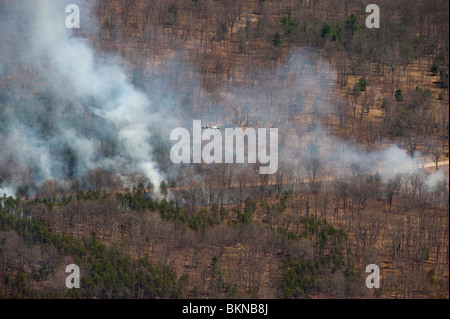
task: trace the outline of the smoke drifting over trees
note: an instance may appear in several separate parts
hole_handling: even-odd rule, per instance
[[[6,52],[18,55],[10,68],[18,68],[30,75],[24,83],[11,82],[14,91],[6,95],[2,108],[1,143],[2,154],[0,158],[7,185],[16,185],[21,182],[38,184],[47,179],[62,179],[66,177],[81,177],[90,169],[101,167],[122,175],[137,170],[156,184],[162,180],[153,155],[152,135],[161,132],[162,125],[171,124],[171,118],[164,115],[171,113],[172,102],[167,101],[163,105],[132,86],[119,64],[110,64],[100,60],[87,40],[70,35],[72,31],[64,27],[65,3],[52,1],[37,1],[32,3],[18,2],[13,10],[22,18],[16,21],[3,21],[2,31],[8,30],[16,35],[20,24],[22,28],[18,39],[8,39],[2,45]]]
[[[93,298],[201,297],[210,298],[246,297],[277,298],[448,297],[448,166],[441,163],[448,159],[448,42],[448,1],[381,1],[381,29],[368,29],[364,27],[365,5],[359,1],[311,1],[119,0],[77,1],[81,15],[81,29],[66,29],[66,7],[70,0],[0,0],[0,297],[59,296]],[[278,128],[278,168],[275,174],[260,174],[261,163],[184,163],[174,164],[170,158],[172,129],[183,127],[192,135],[193,120],[200,120],[203,126],[225,128]],[[78,292],[68,291],[62,283],[66,263],[78,263],[85,274]],[[364,283],[366,265],[376,263],[383,273],[381,290],[368,290]]]
[[[253,81],[259,85],[244,87],[232,86],[214,98],[202,89],[194,68],[180,55],[162,60],[162,66],[147,65],[145,69],[148,87],[138,88],[132,84],[128,74],[129,68],[122,57],[105,53],[97,54],[89,41],[77,35],[78,31],[65,28],[65,6],[70,2],[40,1],[29,2],[19,1],[12,5],[4,5],[1,43],[3,54],[1,70],[9,69],[25,76],[6,80],[9,91],[2,91],[1,104],[0,174],[2,191],[11,194],[21,185],[39,186],[44,180],[82,179],[91,169],[102,168],[121,177],[120,181],[128,186],[135,181],[131,176],[142,175],[157,187],[163,179],[171,178],[168,160],[169,131],[177,126],[190,127],[189,119],[199,118],[210,123],[220,122],[232,126],[278,127],[280,134],[280,158],[288,163],[300,158],[307,161],[314,157],[326,167],[334,169],[327,174],[347,174],[350,167],[357,167],[361,170],[388,176],[393,172],[401,173],[417,166],[416,153],[411,157],[399,147],[392,146],[380,151],[366,152],[355,143],[350,144],[330,134],[322,127],[321,120],[335,116],[342,99],[334,92],[335,74],[331,67],[308,49],[294,52],[271,74],[263,68]],[[98,33],[96,21],[83,5],[82,18],[83,27],[93,33]]]

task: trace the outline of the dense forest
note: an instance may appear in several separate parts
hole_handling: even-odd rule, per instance
[[[449,182],[448,178],[449,136],[449,1],[378,1],[381,28],[366,28],[366,4],[360,1],[190,0],[157,1],[131,0],[79,1],[82,28],[60,31],[68,1],[62,1],[55,9],[26,1],[0,0],[0,297],[7,298],[449,298]],[[190,127],[196,118],[208,125],[249,128],[276,127],[279,133],[278,171],[270,175],[259,174],[259,164],[173,164],[170,159],[170,131],[176,127]],[[377,264],[381,271],[381,289],[368,289],[365,284],[366,265]],[[74,263],[81,267],[80,289],[67,289],[65,266]]]

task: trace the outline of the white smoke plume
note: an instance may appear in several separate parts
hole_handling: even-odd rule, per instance
[[[132,165],[131,170],[137,169],[157,187],[163,178],[154,160],[153,149],[150,140],[153,133],[160,131],[163,122],[167,126],[172,122],[163,105],[158,104],[133,86],[122,68],[116,64],[108,64],[97,56],[91,44],[85,39],[73,36],[73,30],[65,28],[65,7],[68,3],[61,1],[42,0],[30,2],[19,1],[11,10],[9,17],[20,14],[20,22],[15,22],[8,19],[1,24],[2,32],[21,36],[16,42],[3,39],[2,45],[19,56],[13,60],[18,64],[9,65],[9,69],[16,68],[32,68],[31,74],[36,74],[30,81],[31,86],[40,83],[45,90],[45,95],[38,98],[26,95],[22,101],[14,100],[2,107],[2,115],[9,119],[2,124],[0,146],[1,150],[0,163],[1,167],[8,167],[7,161],[12,161],[15,171],[8,171],[10,185],[18,184],[29,169],[37,184],[49,179],[62,179],[67,173],[67,168],[58,148],[67,147],[70,155],[77,159],[72,169],[74,177],[80,177],[89,169],[97,167],[112,169],[118,174],[125,172]],[[114,149],[106,156],[101,153],[100,146],[106,139]],[[41,122],[45,123],[39,132],[35,131]],[[18,24],[22,24],[23,30],[18,29]],[[11,192],[12,186],[3,191]],[[52,99],[46,104],[46,98]]]
[[[126,181],[129,173],[138,172],[152,182],[156,189],[160,182],[171,174],[170,168],[161,169],[161,155],[169,162],[169,149],[163,154],[154,145],[169,144],[170,130],[177,127],[191,127],[193,119],[200,119],[209,124],[225,123],[231,127],[241,126],[276,127],[283,139],[280,149],[280,162],[298,162],[316,155],[327,167],[327,174],[334,176],[349,174],[355,167],[362,172],[377,173],[387,180],[395,174],[413,171],[421,166],[421,155],[409,156],[406,151],[394,145],[373,151],[367,151],[360,145],[342,140],[325,132],[320,123],[319,116],[333,113],[337,104],[342,102],[334,87],[336,76],[330,65],[306,48],[298,50],[289,55],[284,63],[273,70],[261,70],[243,86],[228,83],[228,87],[218,91],[219,97],[212,99],[210,93],[202,89],[195,69],[176,54],[162,62],[158,67],[144,63],[148,86],[143,89],[135,88],[127,72],[127,63],[120,57],[102,52],[98,55],[91,42],[79,36],[78,31],[65,28],[66,7],[71,1],[42,0],[30,1],[9,1],[0,5],[0,48],[0,88],[7,87],[10,91],[0,91],[0,194],[14,195],[17,186],[24,184],[38,185],[48,179],[80,178],[90,170],[99,167],[109,169]],[[95,33],[98,26],[85,10],[82,14],[82,27]],[[426,184],[431,187],[443,178],[442,171],[429,176]],[[195,112],[183,106],[181,101],[187,97],[197,107]],[[81,8],[94,7],[93,2],[79,1]]]

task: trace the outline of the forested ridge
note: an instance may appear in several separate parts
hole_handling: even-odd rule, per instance
[[[1,223],[2,285],[3,297],[114,298],[178,298],[182,297],[221,298],[259,297],[272,298],[308,298],[316,296],[332,298],[388,297],[444,297],[447,285],[445,277],[437,277],[437,270],[444,275],[448,249],[445,245],[447,225],[445,211],[432,209],[434,203],[446,197],[445,188],[440,192],[427,193],[428,199],[412,199],[412,194],[402,194],[388,216],[394,224],[389,230],[382,230],[388,224],[376,209],[361,209],[361,196],[350,195],[346,202],[351,208],[344,215],[324,216],[324,205],[333,205],[334,199],[339,201],[342,210],[342,194],[333,192],[328,200],[321,199],[316,215],[307,205],[313,202],[313,196],[306,190],[300,198],[287,192],[257,203],[248,197],[240,207],[205,207],[194,213],[190,213],[169,200],[156,201],[149,198],[144,186],[140,185],[131,192],[114,195],[98,191],[82,192],[59,200],[35,198],[31,201],[23,201],[4,196],[2,200]],[[364,286],[365,266],[370,260],[379,262],[386,273],[383,277],[383,287],[374,295]],[[81,289],[65,289],[64,267],[70,263],[79,264],[81,271]],[[423,205],[423,213],[403,215],[404,205]]]
[[[366,4],[359,1],[182,0],[164,1],[124,0],[101,0],[80,2],[83,27],[73,31],[73,37],[86,38],[102,65],[116,65],[123,69],[130,86],[122,91],[144,92],[156,109],[149,130],[123,142],[118,122],[108,122],[102,116],[108,102],[139,95],[122,95],[117,86],[79,97],[65,79],[41,71],[56,67],[40,57],[38,66],[17,54],[28,50],[21,36],[26,28],[5,28],[0,34],[0,189],[6,192],[0,196],[0,298],[448,298],[449,212],[448,188],[449,88],[448,1],[379,1],[381,29],[369,29],[365,27]],[[192,119],[201,119],[205,125],[223,124],[232,127],[279,127],[280,159],[276,174],[260,175],[256,164],[174,164],[170,162],[169,129],[176,124],[192,125]],[[17,10],[13,0],[0,1],[2,21],[20,20],[20,12],[32,6],[21,0]],[[365,267],[370,264],[379,264],[382,276],[380,289],[365,288]],[[81,289],[67,289],[65,267],[72,263],[80,265]],[[149,146],[152,166],[162,180],[150,178],[134,153]],[[416,158],[430,165],[407,170],[401,166],[414,165]],[[23,132],[31,136],[29,143],[17,138]],[[140,117],[125,111],[120,118]],[[129,126],[140,128],[145,119]],[[52,174],[44,175],[47,163]]]

